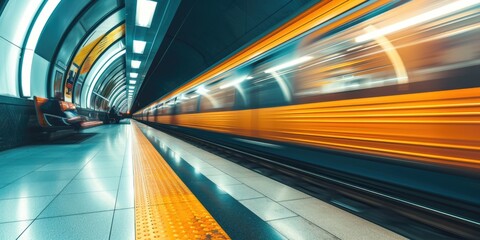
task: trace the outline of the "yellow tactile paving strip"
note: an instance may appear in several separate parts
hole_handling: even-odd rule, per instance
[[[136,124],[132,123],[133,128],[132,147],[134,170],[135,202],[135,217],[136,239],[231,239],[188,188],[174,172],[154,147],[143,134]]]

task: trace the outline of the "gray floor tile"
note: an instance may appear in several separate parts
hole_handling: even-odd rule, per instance
[[[368,221],[314,198],[310,198],[308,199],[304,199],[281,202],[281,204],[302,217],[341,239],[404,239],[404,238],[390,231]]]
[[[250,187],[276,201],[281,201],[306,198],[311,197],[306,194],[285,185],[269,178],[265,177],[251,177],[247,178],[239,178],[237,179]]]
[[[236,164],[232,165],[218,165],[217,168],[222,171],[231,176],[236,178],[251,177],[256,177],[263,176],[251,170],[250,170]]]
[[[124,157],[125,151],[125,149],[118,150],[112,149],[104,151],[103,151],[98,154],[93,158],[92,159],[93,162],[122,162]]]
[[[124,167],[122,170],[121,176],[123,177],[121,178],[126,177],[132,177],[133,175],[133,167]]]
[[[113,224],[112,227],[110,239],[115,240],[115,239],[130,240],[134,240],[135,238],[135,224],[134,209],[132,208],[133,209],[116,210],[114,214]]]
[[[256,198],[264,197],[265,196],[247,186],[243,184],[240,184],[236,185],[225,185],[220,188],[229,194],[234,198],[237,200],[242,200]]]
[[[268,223],[274,227],[278,231],[289,239],[301,240],[322,239],[328,240],[339,239],[333,235],[326,231],[320,228],[314,224],[300,217],[291,217],[293,218],[288,218],[276,220],[269,221]]]
[[[24,220],[31,220],[35,219],[46,206],[53,200],[54,196],[47,196],[45,197],[19,198],[14,199],[0,200],[0,223],[7,222],[19,221]]]
[[[12,198],[31,197],[39,196],[56,195],[68,184],[69,180],[58,180],[60,181],[37,182],[15,182],[4,187],[0,189],[0,199]]]
[[[225,173],[221,171],[216,168],[212,167],[208,167],[204,168],[195,168],[195,171],[198,172],[199,172],[206,176],[224,175],[225,175]]]
[[[85,213],[102,211],[113,210],[115,205],[116,193],[115,191],[107,191],[103,192],[92,192],[88,193],[74,194],[60,195],[43,211],[39,217],[42,218],[56,216],[60,216]]]
[[[5,240],[12,240],[17,239],[18,236],[28,227],[31,222],[32,221],[20,221],[18,222],[4,223],[0,224],[0,239]]]
[[[219,175],[209,176],[205,176],[217,185],[222,186],[236,184],[240,184],[242,183],[233,178],[229,176],[224,174],[225,175]]]
[[[33,239],[38,240],[66,239],[71,240],[105,240],[109,238],[111,223],[113,214],[112,210],[107,212],[104,212],[69,216],[52,218],[40,219],[35,220],[29,228],[20,236],[19,240],[29,240]]]
[[[0,182],[6,184],[6,183],[10,183],[15,181],[21,178],[22,177],[27,175],[30,171],[18,171],[14,172],[0,173]]]
[[[198,169],[209,168],[213,167],[213,166],[209,164],[202,161],[202,160],[195,157],[184,157],[185,161],[187,162],[193,167]]]
[[[266,221],[297,216],[296,214],[286,208],[275,202],[267,198],[255,198],[257,199],[252,199],[240,201],[243,205],[253,212],[263,220]]]
[[[43,152],[46,150],[41,146],[24,146],[26,147],[21,147],[8,150],[5,151],[0,155],[2,159],[11,160],[26,158],[26,157],[33,156],[41,152]]]
[[[119,177],[121,174],[121,168],[115,167],[116,168],[100,169],[92,169],[84,168],[76,177],[76,179],[80,179],[97,178],[102,178]]]
[[[113,168],[117,169],[121,169],[123,164],[123,161],[107,162],[94,162],[90,161],[89,163],[85,165],[85,169],[100,169],[102,170],[107,169],[111,169]]]
[[[66,180],[70,180],[80,171],[78,170],[65,170],[61,171],[35,171],[17,180],[20,182],[40,182],[51,181]]]
[[[134,206],[134,191],[132,188],[131,190],[127,190],[121,191],[123,190],[118,191],[117,199],[115,207],[117,209],[129,208],[133,208]]]
[[[1,173],[9,172],[14,171],[30,171],[35,170],[43,166],[48,163],[36,163],[29,161],[24,161],[26,162],[20,161],[12,161],[5,164],[3,164],[1,169],[0,170]]]
[[[207,157],[200,157],[202,160],[212,165],[212,166],[229,165],[231,162],[222,158],[221,158],[217,156],[213,157],[209,156]]]
[[[119,191],[133,191],[134,186],[133,183],[133,177],[129,176],[122,176],[120,180],[119,189]]]
[[[20,173],[25,174],[33,171],[37,169],[43,165],[2,165],[0,169],[0,173],[2,176],[6,174],[16,173]]]
[[[113,178],[101,178],[81,179],[77,179],[69,183],[66,187],[62,192],[62,194],[80,193],[85,192],[108,191],[117,191],[119,182],[119,177],[115,177]]]
[[[37,170],[38,171],[49,171],[68,170],[79,170],[84,167],[84,165],[87,163],[79,162],[81,163],[76,162],[74,163],[50,163],[45,165]]]

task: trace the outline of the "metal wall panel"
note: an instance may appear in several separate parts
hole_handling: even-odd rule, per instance
[[[38,41],[37,48],[35,52],[46,60],[51,61],[56,48],[60,41],[62,37],[68,29],[67,29],[74,19],[86,5],[92,1],[84,0],[82,1],[64,1],[60,2],[56,9],[50,17],[43,30]]]

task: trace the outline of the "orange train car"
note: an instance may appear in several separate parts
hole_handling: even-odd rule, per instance
[[[480,20],[479,1],[333,1],[320,3],[262,39],[194,79],[189,83],[134,114],[135,119],[262,140],[385,157],[391,159],[460,168],[480,169]]]

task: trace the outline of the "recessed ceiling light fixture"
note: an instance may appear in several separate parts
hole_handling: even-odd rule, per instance
[[[133,52],[139,54],[143,54],[145,49],[146,43],[145,41],[135,40],[133,40]]]
[[[131,67],[135,69],[138,69],[140,67],[141,61],[136,60],[132,60],[131,63]]]
[[[137,0],[136,17],[136,25],[142,27],[150,28],[156,8],[157,2],[149,0]]]

